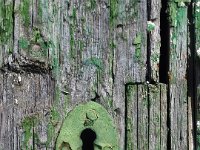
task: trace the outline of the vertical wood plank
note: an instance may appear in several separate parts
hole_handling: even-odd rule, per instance
[[[150,15],[149,19],[147,23],[147,30],[149,34],[150,41],[149,45],[150,53],[150,58],[151,75],[151,79],[154,81],[159,82],[159,68],[160,48],[161,44],[160,31],[160,16],[161,4],[161,0],[152,0],[150,5],[151,7],[149,15]]]
[[[4,63],[8,63],[8,60],[4,58],[8,58],[8,56],[12,54],[13,50],[13,24],[14,20],[13,15],[14,10],[13,9],[14,2],[12,1],[5,1],[1,0],[0,3],[0,30],[1,34],[0,39],[0,60],[0,65],[1,67]]]
[[[171,118],[170,116],[171,128],[171,149],[187,149],[188,147],[188,141],[187,137],[188,137],[187,130],[188,132],[187,119],[187,81],[185,77],[186,77],[187,71],[187,41],[188,33],[187,26],[188,20],[187,15],[188,15],[187,11],[188,9],[186,3],[182,2],[180,3],[175,1],[171,1],[169,4],[170,10],[170,67],[169,71],[170,93],[170,102],[171,100],[170,112]]]
[[[148,97],[148,92],[147,94],[148,89],[147,85],[138,85],[138,116],[138,149],[148,150],[149,148],[148,142],[149,140],[148,134],[149,132],[149,128],[148,121],[149,123],[148,112],[148,108],[149,104]]]
[[[138,125],[138,111],[138,103],[137,98],[138,100],[137,89],[137,85],[127,85],[126,92],[126,115],[126,144],[126,150],[137,149],[138,147],[138,129],[137,131]]]
[[[159,148],[162,150],[163,148],[163,150],[167,149],[167,141],[168,143],[167,138],[168,134],[167,119],[167,109],[169,106],[167,104],[167,86],[165,84],[161,84],[160,87],[160,93],[161,107],[160,111],[161,117],[161,122],[160,141],[161,139],[160,144],[161,147]]]
[[[195,75],[196,77],[195,82],[196,80],[196,84],[197,90],[196,88],[197,93],[196,98],[197,102],[196,103],[196,110],[197,108],[196,115],[196,121],[197,121],[196,123],[199,123],[200,119],[200,88],[200,71],[199,67],[200,63],[200,35],[199,37],[200,33],[200,10],[199,12],[200,8],[200,4],[199,6],[200,0],[196,0],[193,6],[194,10],[194,17],[195,23],[194,21],[195,25],[194,24],[195,28],[195,55],[197,58],[195,60],[195,71],[196,71]],[[199,127],[199,126],[200,125],[196,124],[197,130],[196,137],[194,138],[198,139],[196,141],[196,145],[195,145],[198,150],[200,147],[200,141],[198,140],[200,136]]]
[[[195,136],[193,136],[194,129],[193,125],[194,127],[193,118],[194,120],[193,116],[192,107],[192,102],[190,97],[188,97],[188,142],[189,146],[188,144],[189,150],[193,150],[195,146],[194,147],[194,142]]]
[[[161,142],[160,144],[161,139],[160,135],[161,129],[161,118],[160,114],[161,108],[161,101],[160,96],[161,90],[159,85],[149,85],[148,89],[149,93],[148,92],[149,98],[149,150],[159,150]]]

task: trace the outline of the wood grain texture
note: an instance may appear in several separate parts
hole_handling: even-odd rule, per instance
[[[151,84],[133,84],[131,85],[127,85],[126,92],[127,92],[126,107],[126,150],[139,149],[147,149],[152,150],[167,149],[167,134],[168,136],[167,129],[167,94],[166,85],[162,84],[155,85]]]
[[[161,0],[151,0],[150,9],[148,24],[146,25],[148,25],[149,39],[149,49],[150,57],[149,55],[150,63],[150,69],[151,67],[150,74],[151,80],[156,81],[154,82],[159,82],[159,70],[160,52],[161,43],[160,30],[160,22],[161,4]]]
[[[187,149],[188,147],[188,142],[187,137],[188,139],[187,110],[187,82],[186,78],[187,70],[187,54],[188,50],[187,46],[188,30],[187,26],[188,18],[188,12],[187,4],[186,6],[183,2],[181,6],[180,3],[174,2],[170,2],[170,20],[170,56],[169,76],[170,88],[170,111],[171,117],[170,115],[171,129],[171,149]]]
[[[169,2],[170,30],[170,63],[169,77],[170,83],[160,84],[159,79],[160,47],[161,42],[160,33],[160,17],[161,1],[153,0],[149,1],[145,0],[136,1],[130,0],[52,0],[6,0],[0,0],[0,124],[0,149],[10,150],[27,149],[35,149],[42,150],[55,148],[55,143],[64,118],[75,106],[92,100],[102,105],[108,111],[115,123],[118,133],[120,149],[136,149],[140,150],[151,149],[187,149],[188,133],[187,104],[187,81],[186,77],[187,61],[187,43],[188,39],[187,18],[187,2],[174,0]],[[167,142],[167,136],[170,132],[171,138],[171,148]]]

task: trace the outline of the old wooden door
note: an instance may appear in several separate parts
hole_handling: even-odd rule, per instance
[[[119,149],[132,150],[181,150],[194,149],[195,133],[196,129],[194,124],[196,91],[195,74],[196,51],[199,47],[199,26],[200,0],[195,0],[86,0],[0,0],[0,150],[47,150],[55,149],[56,141],[65,118],[69,112],[79,105],[89,101],[93,101],[103,106],[111,117],[117,130]],[[70,150],[70,145],[66,148]],[[98,131],[96,131],[98,139]]]

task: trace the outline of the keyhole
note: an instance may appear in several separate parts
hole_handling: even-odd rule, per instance
[[[82,148],[82,150],[94,150],[94,142],[96,138],[96,134],[92,129],[86,128],[88,129],[83,130],[80,137],[81,138],[83,143]]]

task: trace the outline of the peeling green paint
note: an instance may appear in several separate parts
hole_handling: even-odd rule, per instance
[[[93,10],[95,9],[97,4],[95,3],[97,3],[96,0],[88,0],[90,1],[86,1],[86,8],[88,11]]]
[[[103,63],[102,59],[94,57],[90,58],[84,61],[83,64],[87,66],[91,66],[89,65],[95,66],[98,70],[102,70],[103,68]]]
[[[24,26],[27,27],[30,25],[30,15],[29,11],[30,7],[30,0],[22,0],[20,10],[23,21]]]
[[[177,3],[171,2],[169,4],[169,9],[168,7],[169,11],[169,18],[171,26],[172,26],[176,27],[177,25]]]
[[[141,46],[142,38],[141,34],[138,34],[134,40],[133,43],[134,46],[135,44],[135,53],[134,57],[137,61],[141,61],[140,60],[142,54],[141,53]]]
[[[94,145],[95,149],[106,149],[119,150],[119,148],[116,129],[114,126],[113,122],[106,110],[100,105],[94,102],[89,102],[85,104],[81,104],[76,107],[69,113],[64,121],[59,135],[57,139],[56,146],[56,150],[59,150],[67,146],[68,148],[73,149],[81,149],[82,145],[82,142],[80,138],[81,133],[84,129],[89,128],[93,130],[97,135],[97,139],[94,141]],[[89,121],[92,122],[89,124],[85,124]]]
[[[110,15],[109,19],[110,17],[109,22],[110,26],[112,29],[115,25],[116,19],[117,21],[118,13],[118,0],[110,0]]]
[[[70,58],[75,58],[76,53],[75,52],[75,36],[74,38],[75,34],[76,27],[77,21],[77,12],[76,8],[73,8],[72,16],[70,16],[70,25],[69,29],[70,35]]]
[[[30,116],[32,117],[27,117],[23,119],[22,124],[22,128],[24,131],[24,136],[23,145],[23,149],[29,150],[29,148],[30,150],[32,146],[30,147],[29,141],[32,137],[33,139],[33,133],[34,135],[33,130],[34,126],[35,127],[38,122],[38,120],[36,116]]]
[[[20,37],[19,42],[18,40],[19,44],[19,48],[25,50],[31,58],[32,58],[36,59],[40,61],[44,61],[48,56],[47,57],[48,53],[48,49],[53,46],[51,41],[46,41],[44,40],[42,35],[41,34],[40,30],[38,28],[34,28],[33,31],[33,35],[31,36],[32,38],[30,39],[26,37]]]
[[[187,2],[191,2],[191,0],[173,0],[178,3],[184,2],[182,3]]]
[[[42,23],[42,17],[43,13],[42,8],[43,8],[42,4],[42,0],[38,0],[38,7],[37,20],[38,23]]]
[[[155,28],[155,24],[153,22],[149,21],[147,21],[147,31],[153,31]]]
[[[28,49],[29,45],[30,47],[30,42],[25,38],[21,37],[19,40],[19,48],[24,49]]]
[[[0,44],[3,43],[3,44],[5,43],[12,37],[13,31],[13,5],[12,1],[10,4],[4,4],[4,2],[2,1],[0,1]]]
[[[200,42],[199,43],[200,39],[200,1],[198,1],[194,7],[195,7],[195,26],[196,40],[196,47],[198,51],[197,50],[198,53],[196,54],[199,54]]]

